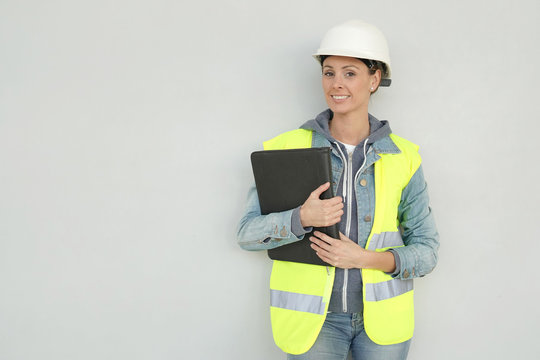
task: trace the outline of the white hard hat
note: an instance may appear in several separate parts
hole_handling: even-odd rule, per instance
[[[387,42],[384,36],[380,30],[374,26],[361,20],[352,20],[331,28],[327,33],[322,40],[319,48],[313,57],[321,63],[321,56],[328,55],[344,56],[377,61],[383,63],[386,67],[386,71],[382,70],[382,78],[380,86],[389,86],[391,82],[391,68],[389,52]]]

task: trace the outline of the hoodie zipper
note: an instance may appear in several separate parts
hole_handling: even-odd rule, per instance
[[[343,189],[342,194],[347,206],[347,212],[345,236],[349,237],[351,223],[351,202],[352,200],[350,194],[351,194],[352,160],[352,154],[348,154],[346,158],[338,143],[336,141],[336,145],[343,160],[344,166]],[[347,303],[348,272],[348,269],[344,269],[343,276],[342,299],[342,304],[343,312],[346,313],[348,308]]]
[[[352,218],[351,212],[352,202],[352,187],[353,189],[352,182],[352,161],[353,153],[348,153],[348,172],[347,176],[348,180],[348,184],[347,199],[346,198],[347,204],[347,208],[346,231],[346,236],[350,237],[351,218]],[[343,306],[343,312],[347,312],[348,308],[347,303],[347,298],[348,276],[348,269],[344,269],[344,278],[342,294]]]
[[[352,216],[352,197],[351,195],[354,190],[356,195],[356,189],[354,189],[353,184],[355,184],[358,177],[366,163],[366,147],[369,138],[366,138],[363,146],[363,153],[364,157],[363,162],[355,176],[353,181],[353,171],[352,160],[354,152],[348,154],[347,159],[345,156],[337,142],[335,142],[341,156],[342,156],[345,167],[344,171],[343,196],[345,198],[347,207],[346,232],[345,236],[350,237],[350,232]],[[342,305],[344,314],[348,311],[347,300],[348,274],[348,269],[344,269],[343,287],[342,290]]]

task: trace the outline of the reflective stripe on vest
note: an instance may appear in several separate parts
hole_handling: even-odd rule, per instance
[[[300,354],[309,350],[315,341],[325,319],[335,274],[335,268],[313,265],[278,261],[274,261],[270,283],[271,293],[271,311],[272,329],[275,342],[283,351],[293,354]],[[362,269],[364,305],[364,327],[371,340],[382,345],[399,343],[411,339],[414,328],[413,289],[413,280],[395,279],[381,271],[372,269]],[[375,189],[375,214],[371,233],[366,244],[366,250],[381,251],[404,245],[398,230],[397,214],[402,191],[422,162],[417,152],[417,146],[393,134],[389,136],[402,152],[395,154],[378,153],[379,158],[374,165]],[[311,147],[312,131],[297,129],[283,134],[264,143],[264,150],[272,150]]]
[[[379,249],[383,249],[402,246],[404,245],[400,233],[396,231],[392,232],[385,232],[377,234],[373,234],[372,238],[369,244],[368,249],[369,250],[375,251]]]
[[[398,296],[413,290],[413,280],[392,279],[384,282],[365,284],[366,293],[365,300],[368,301],[379,301],[384,300]]]
[[[270,291],[271,298],[270,305],[274,307],[323,315],[324,315],[326,305],[323,300],[323,296],[310,295],[272,289]]]
[[[366,283],[365,288],[365,301],[379,301],[384,300],[398,296],[413,290],[413,282],[410,278],[409,280],[395,279],[390,278],[389,280],[375,283]],[[373,234],[371,240],[367,245],[368,250],[377,251],[384,251],[390,248],[400,247],[404,245],[401,235],[398,231],[393,231],[389,232],[384,232],[377,234]]]

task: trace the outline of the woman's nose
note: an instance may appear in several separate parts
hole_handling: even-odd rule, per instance
[[[342,82],[340,78],[336,77],[335,76],[333,83],[333,88],[337,88],[336,89],[344,87],[342,85]]]

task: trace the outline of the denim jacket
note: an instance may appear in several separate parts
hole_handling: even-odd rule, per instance
[[[394,254],[396,262],[396,269],[392,276],[396,278],[408,279],[421,277],[431,272],[437,263],[437,252],[439,245],[438,236],[432,212],[429,206],[429,199],[421,165],[402,192],[401,200],[398,210],[398,219],[405,246],[391,250]],[[248,193],[246,209],[238,225],[237,236],[239,245],[246,250],[265,250],[288,244],[303,239],[303,235],[296,236],[291,230],[299,225],[292,222],[298,221],[297,216],[292,216],[297,209],[265,215],[261,215],[256,188],[252,185]],[[372,220],[374,216],[375,196],[373,164],[380,158],[379,153],[400,153],[399,149],[388,135],[373,143],[366,154],[366,164],[362,169],[355,183],[358,229],[357,239],[360,246],[365,247],[368,238],[371,231]],[[332,147],[332,154],[331,158],[333,175],[333,187],[335,193],[343,172],[343,162],[337,151],[325,137],[317,132],[313,132],[312,147]]]

